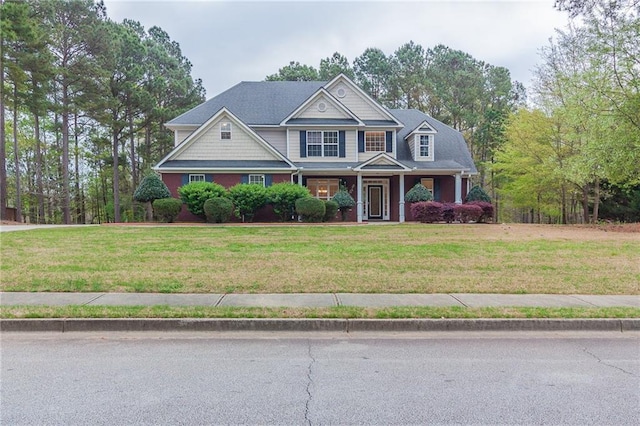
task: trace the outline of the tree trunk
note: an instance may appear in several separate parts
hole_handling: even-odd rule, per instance
[[[71,224],[70,203],[70,189],[69,166],[69,110],[68,87],[66,82],[63,82],[62,91],[62,165],[62,192],[63,200],[62,204],[63,218],[63,224]]]
[[[7,218],[6,210],[7,202],[7,183],[6,160],[5,119],[4,85],[4,68],[3,59],[4,55],[0,54],[0,220],[3,220]],[[0,31],[0,52],[4,51],[3,50],[4,41],[2,35],[2,31]]]
[[[78,133],[77,114],[77,110],[74,116],[74,163],[75,185],[75,194],[74,194],[76,209],[76,215],[75,223],[84,223],[84,219],[82,215],[82,203],[80,191],[80,185],[79,162],[79,146]]]
[[[132,197],[137,187],[138,179],[138,174],[135,153],[135,141],[133,129],[133,118],[131,112],[128,117],[129,124],[130,146],[131,176],[132,174]]]
[[[19,157],[18,134],[18,118],[17,120],[18,112],[17,110],[18,98],[17,84],[14,83],[14,98],[13,121],[13,137],[14,159],[15,176],[16,186],[16,222],[22,222],[22,210],[21,193],[20,170]]]
[[[117,131],[116,124],[112,128],[113,134],[112,138],[113,160],[113,188],[114,210],[114,222],[118,224],[121,220],[120,209],[119,186],[119,159],[118,155],[119,149],[118,133]],[[117,118],[117,113],[113,112],[113,118],[115,124]]]
[[[36,156],[35,174],[37,198],[37,223],[45,223],[44,195],[42,173],[43,175],[42,166],[42,153],[40,135],[40,129],[39,116],[36,112],[34,115],[34,128]]]
[[[586,184],[582,187],[583,195],[582,199],[583,213],[583,221],[585,224],[589,223],[589,218],[588,197],[588,184]]]
[[[567,224],[567,220],[566,201],[566,189],[564,184],[562,185],[561,186],[561,223],[563,224]]]
[[[592,223],[595,223],[594,224],[598,222],[599,208],[600,198],[600,181],[599,177],[596,176],[594,186],[595,195],[594,196],[594,201],[592,219]]]
[[[153,209],[152,202],[150,201],[146,203],[147,205],[147,220],[148,222],[152,222],[153,220]]]

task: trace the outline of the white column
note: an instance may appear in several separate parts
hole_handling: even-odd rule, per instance
[[[461,173],[456,173],[455,176],[455,203],[458,204],[462,204],[462,200],[461,196],[462,190],[462,182]]]
[[[363,220],[363,210],[362,189],[362,185],[363,185],[361,173],[358,173],[357,178],[357,222],[362,224]]]
[[[299,186],[303,186],[303,179],[302,170],[299,170],[298,175],[298,182]]]
[[[405,183],[404,174],[400,174],[399,179],[400,180],[399,185],[399,222],[401,223],[405,222],[405,203],[404,199],[405,191]]]

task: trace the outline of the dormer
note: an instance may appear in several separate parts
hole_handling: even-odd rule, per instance
[[[415,161],[435,161],[434,150],[437,131],[426,121],[424,121],[405,137],[405,139],[409,146],[412,156]]]

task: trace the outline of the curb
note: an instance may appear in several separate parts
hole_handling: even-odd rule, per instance
[[[198,332],[258,331],[281,332],[291,331],[304,332],[320,331],[329,332],[422,332],[445,331],[614,331],[618,332],[633,331],[640,331],[640,318],[610,319],[191,319],[126,319],[0,319],[0,332],[126,332],[157,331],[171,332],[180,331]]]

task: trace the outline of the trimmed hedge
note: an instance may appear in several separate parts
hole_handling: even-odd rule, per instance
[[[215,197],[209,199],[205,201],[203,208],[208,222],[221,223],[229,221],[234,209],[232,201],[227,198],[223,197]]]
[[[455,209],[456,205],[455,203],[443,203],[442,206],[442,220],[443,220],[448,223],[452,223],[457,220],[456,213]]]
[[[163,198],[161,199],[157,199],[153,201],[153,209],[158,219],[164,222],[170,223],[174,222],[177,218],[181,210],[183,202],[179,199],[173,198]]]
[[[491,203],[491,198],[480,186],[476,185],[471,189],[465,198],[465,203],[468,203],[472,201],[481,201]]]
[[[220,184],[209,182],[192,182],[178,188],[178,192],[184,204],[186,204],[189,211],[195,215],[202,217],[206,217],[204,210],[204,204],[208,199],[220,197],[224,197],[226,194],[226,189]]]
[[[280,216],[280,219],[284,222],[290,219],[295,211],[295,204],[298,199],[310,197],[310,193],[308,188],[296,184],[284,182],[285,183],[280,183],[274,184],[267,188],[267,204],[272,205],[275,213]]]
[[[419,202],[411,204],[411,212],[414,219],[419,221],[423,223],[429,223],[438,222],[443,220],[443,206],[440,202],[429,201],[427,202]]]
[[[307,197],[296,200],[295,205],[296,211],[302,218],[303,222],[321,222],[325,215],[326,211],[325,202],[319,199],[311,197]]]
[[[478,220],[478,222],[487,222],[493,220],[494,208],[492,204],[488,202],[478,201],[473,201],[466,204],[472,205],[476,205],[482,208],[483,212],[481,216]]]
[[[339,209],[339,206],[337,202],[330,200],[324,201],[325,205],[325,214],[323,218],[323,222],[329,222],[335,219],[337,213]]]
[[[235,216],[245,222],[251,222],[256,211],[264,206],[267,201],[267,188],[260,184],[238,184],[228,189],[228,195],[235,207],[234,212]]]
[[[157,174],[153,173],[144,177],[139,185],[136,189],[133,195],[133,200],[140,202],[153,202],[154,200],[167,198],[171,197],[171,193],[166,185]]]
[[[481,207],[476,205],[470,204],[458,204],[460,205],[455,205],[454,210],[457,220],[462,223],[477,222],[482,215],[483,211]]]

